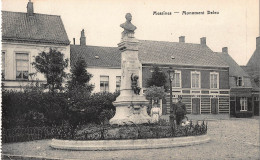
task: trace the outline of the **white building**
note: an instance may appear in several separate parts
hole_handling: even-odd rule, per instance
[[[76,62],[78,58],[82,58],[86,61],[87,65],[87,71],[93,75],[89,83],[94,85],[95,86],[93,92],[104,92],[102,91],[111,92],[115,92],[115,91],[120,89],[121,71],[121,53],[118,49],[117,47],[110,47],[92,46],[86,45],[85,35],[81,35],[80,41],[80,45],[71,45],[70,48],[71,66],[73,66]]]
[[[34,61],[34,56],[36,56],[40,53],[44,51],[48,52],[50,48],[56,49],[57,50],[64,54],[66,58],[70,59],[70,43],[62,21],[60,16],[54,15],[50,15],[34,13],[33,4],[32,2],[28,2],[27,7],[27,13],[18,12],[2,11],[2,81],[4,85],[4,88],[9,89],[19,90],[21,89],[33,80],[38,80],[41,82],[46,82],[44,76],[38,73],[36,76],[32,76],[36,71],[31,63]]]

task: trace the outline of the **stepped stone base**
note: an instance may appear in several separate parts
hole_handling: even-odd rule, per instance
[[[117,100],[114,102],[113,103],[116,107],[116,113],[114,117],[110,120],[110,124],[124,125],[139,124],[147,123],[151,123],[151,118],[147,113],[147,108],[148,102],[145,98],[144,96],[138,96],[140,95],[136,96],[119,96]]]

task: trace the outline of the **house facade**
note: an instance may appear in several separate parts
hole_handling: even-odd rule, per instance
[[[87,71],[93,75],[89,83],[94,85],[93,93],[94,92],[113,92],[118,91],[120,90],[121,76],[121,54],[117,47],[110,47],[92,46],[86,45],[86,41],[84,31],[83,29],[81,32],[82,33],[80,39],[80,45],[70,45],[70,55],[71,59],[70,64],[72,68],[79,58],[83,58],[86,61],[87,65]]]
[[[139,59],[142,65],[142,74],[140,78],[142,81],[140,85],[145,92],[146,86],[146,82],[151,76],[151,67],[158,66],[167,76],[167,71],[172,67],[175,71],[175,77],[172,84],[173,88],[173,99],[176,100],[178,96],[183,96],[183,102],[186,104],[188,113],[197,114],[201,114],[208,113],[212,114],[225,113],[229,113],[229,97],[230,93],[229,82],[229,67],[206,45],[206,37],[201,38],[201,44],[197,44],[185,43],[185,37],[180,37],[180,42],[171,42],[153,41],[139,40]],[[110,47],[88,46],[84,43],[79,45],[71,45],[71,66],[75,63],[77,58],[84,58],[88,65],[87,69],[93,76],[90,82],[95,85],[94,92],[99,92],[106,91],[113,92],[119,89],[121,70],[121,54],[117,47]],[[170,108],[169,93],[162,106],[165,114],[169,113]]]
[[[50,48],[57,50],[64,54],[66,58],[70,59],[70,43],[62,21],[60,16],[34,13],[33,4],[32,2],[28,2],[27,7],[27,13],[18,12],[2,11],[2,48],[1,52],[2,60],[2,81],[4,89],[21,90],[27,85],[31,82],[36,80],[42,83],[46,81],[43,75],[38,73],[35,76],[36,71],[34,67],[30,64],[34,61],[35,56],[44,51],[48,52]]]
[[[251,86],[250,76],[236,63],[228,53],[228,48],[224,47],[220,53],[215,53],[229,65],[229,76],[230,96],[230,116],[243,117],[245,114],[252,115],[253,106],[252,103],[252,84]]]
[[[242,66],[242,67],[250,77],[251,82],[252,86],[252,107],[253,115],[258,116],[260,115],[260,105],[259,101],[260,93],[260,62],[260,37],[257,37],[256,40],[256,49],[255,51],[249,60],[246,66]]]

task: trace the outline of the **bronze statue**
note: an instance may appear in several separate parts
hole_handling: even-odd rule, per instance
[[[138,80],[139,78],[136,74],[134,77],[132,72],[131,79],[131,85],[132,89],[136,95],[140,95],[140,91],[141,89],[138,85]]]
[[[119,26],[121,27],[125,30],[122,32],[122,39],[123,37],[128,35],[128,33],[130,33],[134,34],[134,30],[135,30],[138,28],[131,23],[132,17],[133,16],[129,13],[128,12],[125,16],[126,20],[127,21]]]

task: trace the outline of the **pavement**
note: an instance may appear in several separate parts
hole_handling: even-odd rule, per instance
[[[78,159],[90,159],[88,160],[97,159],[106,160],[111,159],[115,160],[119,159],[126,160],[154,160],[160,159],[195,160],[205,159],[216,160],[223,159],[228,160],[249,159],[258,160],[260,159],[259,130],[259,123],[260,125],[259,117],[247,118],[231,118],[223,116],[207,117],[205,119],[208,123],[208,136],[210,136],[211,140],[210,142],[204,144],[181,147],[158,149],[121,150],[115,151],[78,151],[58,150],[52,149],[49,145],[51,140],[44,140],[28,142],[3,144],[2,147],[2,159]],[[189,116],[188,114],[189,119],[203,120],[204,116],[197,117]]]

